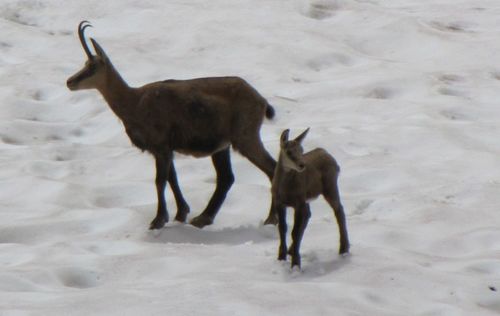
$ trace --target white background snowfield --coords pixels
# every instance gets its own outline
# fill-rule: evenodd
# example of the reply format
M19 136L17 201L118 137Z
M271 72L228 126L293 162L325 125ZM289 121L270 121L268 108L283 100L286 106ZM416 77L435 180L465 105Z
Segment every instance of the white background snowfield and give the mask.
M48 315L281 315L424 316L498 315L500 309L500 3L495 0L398 0L209 0L123 0L117 1L1 0L0 9L0 316ZM321 198L312 203L312 218L302 241L302 271L298 273L276 260L278 247L277 228L261 226L270 204L270 184L264 174L237 153L232 156L236 181L214 224L201 230L185 224L171 223L156 233L147 230L156 210L153 158L132 147L120 123L96 91L71 92L64 86L67 78L81 68L86 59L75 30L82 19L93 22L86 34L97 39L128 83L134 87L156 80L235 75L245 78L276 108L276 119L264 123L261 133L266 149L276 158L281 130L290 127L292 136L311 126L304 149L323 147L334 155L341 166L340 186L352 245L350 257L338 257L338 231L332 211ZM214 189L214 171L209 160L175 155L180 185L191 207L190 219L201 212ZM172 219L176 207L169 190L168 205Z

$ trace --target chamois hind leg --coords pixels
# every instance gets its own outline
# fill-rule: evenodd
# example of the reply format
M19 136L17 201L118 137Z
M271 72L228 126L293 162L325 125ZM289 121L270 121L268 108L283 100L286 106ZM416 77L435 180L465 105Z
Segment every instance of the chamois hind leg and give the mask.
M341 203L337 181L338 179L338 174L327 177L326 183L324 184L325 190L323 194L326 200L332 208L334 212L337 222L339 230L340 240L339 254L344 254L349 252L350 245L348 235L345 215L343 207Z
M310 208L308 203L302 203L295 208L294 221L294 226L292 232L292 244L290 248L289 252L292 257L292 261L291 265L292 269L295 266L301 267L301 259L299 250L303 235L308 222L311 215Z
M267 176L271 182L273 177L276 164L276 162L265 149L258 135L249 140L243 141L233 144L234 148L237 150L251 162L267 175ZM274 225L278 224L278 217L274 210L275 210L274 206L272 201L267 219L264 222L265 225L270 224Z
M212 160L216 171L217 177L216 189L204 211L199 215L191 220L191 224L199 228L203 228L204 226L212 224L215 217L226 197L226 195L234 182L234 176L232 172L230 158L230 149L229 147L212 155Z
M158 203L157 210L157 215L153 220L150 225L150 229L159 229L163 227L165 223L169 220L164 193L166 182L169 177L169 172L171 165L172 155L155 155L156 169L156 177L155 181L157 194Z
M174 195L177 207L177 211L176 215L175 220L181 222L185 222L187 215L190 211L189 205L188 205L183 196L178 183L176 172L173 160L170 166L170 170L168 176L168 180L171 189Z

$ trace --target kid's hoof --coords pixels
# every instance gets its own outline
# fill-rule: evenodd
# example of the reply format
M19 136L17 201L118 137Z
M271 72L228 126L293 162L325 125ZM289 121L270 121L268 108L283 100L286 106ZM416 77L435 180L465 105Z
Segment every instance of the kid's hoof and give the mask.
M292 271L295 267L300 271L301 269L301 265L300 261L297 262L292 260L291 267Z
M292 270L295 266L299 268L300 271L301 265L301 257L299 255L295 255L293 256L292 257L291 266Z
M213 219L207 216L201 215L199 215L191 220L190 224L196 227L201 229L202 228L205 226L210 225L213 223Z
M168 218L159 217L161 218L159 218L157 217L151 222L149 230L150 229L151 230L156 229L160 229L164 227L165 223L169 222L168 221Z
M347 255L349 252L349 247L350 249L349 245L342 245L339 250L339 254L342 255Z
M283 248L280 247L280 248L278 252L278 260L282 261L286 261L287 257L286 245L284 248Z

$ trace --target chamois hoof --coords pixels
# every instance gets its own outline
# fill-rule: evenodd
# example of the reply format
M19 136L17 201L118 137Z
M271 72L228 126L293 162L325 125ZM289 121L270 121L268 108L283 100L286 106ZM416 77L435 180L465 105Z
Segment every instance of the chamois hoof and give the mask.
M202 228L205 226L210 225L213 223L213 219L212 218L202 214L196 217L191 220L190 224L196 227L201 229Z
M187 206L180 209L178 209L175 219L175 221L182 222L180 223L185 223L187 218L187 216L190 211L189 207Z
M187 213L177 213L175 219L175 221L182 222L180 223L185 223L187 218Z
M166 223L168 222L168 218L160 217L156 217L150 224L149 230L159 229L163 228L165 224Z
M276 225L278 224L278 220L276 216L271 215L264 221L264 225Z

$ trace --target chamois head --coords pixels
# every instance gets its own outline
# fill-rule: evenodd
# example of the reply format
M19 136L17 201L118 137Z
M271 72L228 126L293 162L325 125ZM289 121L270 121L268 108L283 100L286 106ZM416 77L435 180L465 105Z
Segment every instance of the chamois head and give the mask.
M78 90L89 89L96 88L104 84L106 71L109 64L109 59L102 48L100 46L92 37L90 39L97 55L92 55L92 54L85 40L84 32L87 27L91 27L88 21L81 21L78 27L78 32L79 38L85 53L88 58L83 68L67 80L67 86L71 91Z
M280 144L280 154L283 165L286 169L291 169L301 173L305 168L305 164L302 157L303 153L303 149L301 143L307 134L310 128L308 128L293 140L288 140L289 134L289 129L284 130L281 135Z

